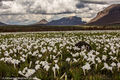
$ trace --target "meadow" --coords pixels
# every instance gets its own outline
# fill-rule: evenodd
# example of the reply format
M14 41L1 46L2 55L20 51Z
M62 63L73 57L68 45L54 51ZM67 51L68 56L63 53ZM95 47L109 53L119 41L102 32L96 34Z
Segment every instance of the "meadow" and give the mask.
M85 31L77 32L73 31L75 32L39 32L33 33L35 32L21 33L0 33L0 79L11 78L23 78L26 80L32 80L30 79L39 80L120 80L120 32L118 31ZM84 46L80 49L74 45L80 41L84 41L89 44L92 48L93 49L88 51Z
M94 30L92 31L97 30L120 30L120 25L118 24L114 25L116 24L112 25L82 25L68 26L63 26L59 25L57 26L43 25L12 25L0 26L0 32L33 32L48 31L75 31L86 30L84 31L89 30Z

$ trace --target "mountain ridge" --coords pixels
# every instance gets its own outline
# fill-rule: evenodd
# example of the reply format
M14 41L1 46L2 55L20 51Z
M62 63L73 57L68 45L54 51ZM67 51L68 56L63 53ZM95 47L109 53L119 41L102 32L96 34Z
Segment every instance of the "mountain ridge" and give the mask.
M103 25L116 24L120 24L120 4L114 4L106 8L102 11L99 12L95 18L94 18L89 22L86 24L97 25Z
M86 23L83 21L82 20L80 17L75 16L71 16L69 17L64 17L60 19L56 20L52 20L52 21L47 23L47 25L80 25Z
M0 26L7 25L4 23L0 22Z
M48 23L49 22L45 19L42 19L42 20L34 24L39 25L44 25Z

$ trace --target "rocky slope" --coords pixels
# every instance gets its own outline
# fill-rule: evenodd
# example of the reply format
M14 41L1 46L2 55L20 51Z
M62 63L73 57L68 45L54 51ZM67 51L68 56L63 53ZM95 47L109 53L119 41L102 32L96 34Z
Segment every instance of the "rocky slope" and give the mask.
M1 22L0 22L0 26L7 25L3 23Z
M97 25L105 25L116 24L120 24L120 4L114 4L110 6L105 9L97 14L97 16L88 23L86 24Z
M48 23L48 21L44 19L43 19L39 22L35 24L38 25L44 25Z
M80 25L86 23L83 21L82 20L80 17L73 16L69 16L71 17L65 17L58 20L54 20L46 24L49 25Z

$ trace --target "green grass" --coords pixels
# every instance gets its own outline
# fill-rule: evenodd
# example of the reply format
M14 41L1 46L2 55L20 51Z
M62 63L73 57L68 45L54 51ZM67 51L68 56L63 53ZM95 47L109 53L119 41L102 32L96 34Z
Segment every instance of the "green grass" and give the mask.
M106 69L101 70L104 66L104 63L107 63L109 66L113 62L117 63L116 64L120 62L120 48L116 44L120 45L120 33L118 32L73 32L67 33L59 32L51 33L48 32L44 33L21 33L13 34L15 33L7 34L0 34L0 59L5 58L11 58L20 61L19 65L18 63L14 65L9 59L8 61L2 60L0 62L0 80L4 77L26 77L18 73L19 71L23 71L26 66L29 69L35 69L36 63L37 60L38 62L39 60L40 68L37 70L30 76L27 79L36 77L42 80L120 80L120 70L118 70L117 66L113 67L112 72L111 71ZM83 54L85 54L88 58L89 56L89 51L85 51L75 50L75 44L79 41L85 41L89 43L91 45L93 50L98 52L101 53L97 55L96 52L93 52L93 55L95 55L95 59L98 57L101 59L101 63L99 63L95 60L94 59L95 63L95 64L92 64L92 61L88 62L86 58L85 60ZM87 63L91 64L91 69L85 71L85 76L81 67L82 67ZM45 61L50 65L48 72L40 62ZM104 48L106 48L106 45L111 45L111 44L115 44L113 46L115 50L114 54L113 51L110 46L105 51ZM55 70L55 75L53 69L56 63L60 68ZM107 60L106 61L102 60L102 59L103 54L107 56ZM111 56L115 58L116 56L117 61L115 60L110 60ZM24 63L21 61L21 57L25 59ZM9 55L7 57L5 51L8 51ZM70 58L70 62L66 61L67 58ZM53 50L49 51L49 47L53 48L51 49ZM45 51L43 53L42 51L45 47ZM109 52L113 52L110 56ZM76 56L75 56L78 52L80 54ZM5 49L3 49L3 44L5 47ZM9 53L11 49L13 52ZM41 57L37 56L39 55L43 55ZM36 55L32 55L35 53L36 51ZM78 60L75 63L74 60ZM96 63L98 65L96 69ZM33 54L28 54L31 52ZM55 60L59 61L55 62ZM26 70L26 72L24 74L28 72Z

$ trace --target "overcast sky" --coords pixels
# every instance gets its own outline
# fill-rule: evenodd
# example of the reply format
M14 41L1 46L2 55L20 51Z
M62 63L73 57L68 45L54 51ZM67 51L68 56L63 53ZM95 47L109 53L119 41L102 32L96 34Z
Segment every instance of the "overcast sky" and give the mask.
M35 22L42 20L40 19L45 19L49 21L57 19L64 17L73 16L77 16L83 18L81 19L88 22L91 19L96 16L97 13L107 7L112 4L116 4L120 3L120 0L0 0L0 21L5 23L12 24L31 24Z

